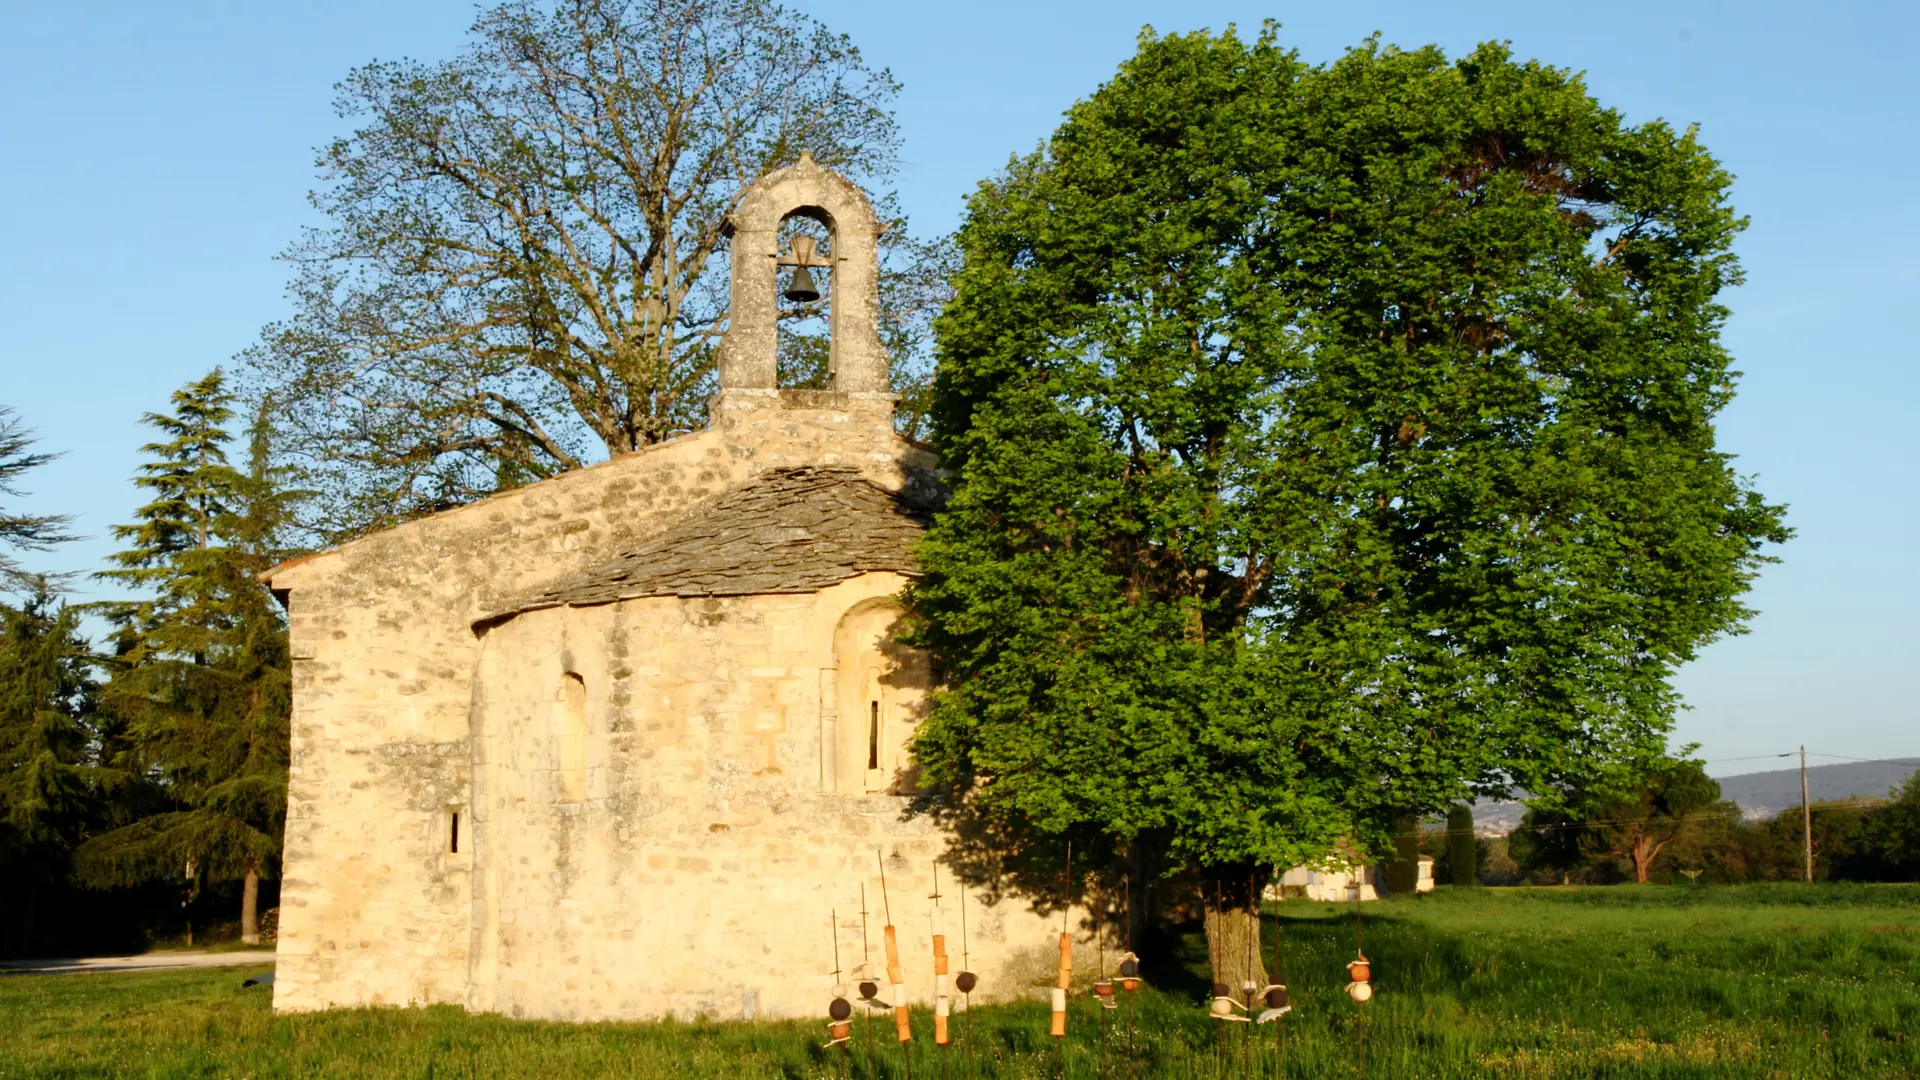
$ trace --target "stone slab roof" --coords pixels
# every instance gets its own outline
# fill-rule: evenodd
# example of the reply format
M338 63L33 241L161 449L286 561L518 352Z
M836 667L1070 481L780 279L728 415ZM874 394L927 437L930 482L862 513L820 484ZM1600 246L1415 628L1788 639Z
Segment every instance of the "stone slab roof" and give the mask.
M709 597L814 592L869 571L919 572L910 550L928 523L926 510L870 482L854 468L811 466L770 471L718 499L711 507L605 563L577 573L480 621L494 622L525 611L558 606L587 606L653 596Z

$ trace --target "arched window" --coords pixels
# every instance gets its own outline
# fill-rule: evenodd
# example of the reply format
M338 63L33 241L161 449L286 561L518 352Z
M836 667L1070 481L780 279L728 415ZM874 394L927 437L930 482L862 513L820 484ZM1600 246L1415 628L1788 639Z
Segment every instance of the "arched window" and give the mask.
M927 669L924 655L893 640L900 611L891 601L879 600L859 604L842 618L835 635L837 675L836 746L824 749L833 755L833 790L850 795L907 792L913 788L913 771L908 746L925 704Z
M583 678L575 672L566 672L562 679L554 726L555 768L557 801L564 803L578 803L585 799L587 734L586 689Z

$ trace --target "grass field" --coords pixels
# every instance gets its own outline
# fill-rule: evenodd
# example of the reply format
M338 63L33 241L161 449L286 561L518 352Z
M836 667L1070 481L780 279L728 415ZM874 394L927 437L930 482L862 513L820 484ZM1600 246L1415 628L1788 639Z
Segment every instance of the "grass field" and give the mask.
M1453 890L1368 907L1365 936L1379 994L1364 1015L1367 1077L1900 1078L1920 1076L1920 886L1833 886ZM468 1016L454 1008L358 1010L275 1018L264 991L239 987L252 968L170 973L0 977L0 1077L826 1077L842 1075L840 1058L820 1051L820 1024L703 1022L571 1025ZM1229 1025L1223 1072L1218 1031L1195 998L1205 946L1186 940L1187 971L1160 972L1159 988L1138 995L1133 1058L1116 1028L1102 1070L1098 1010L1084 997L1076 1003L1065 1063L1070 1077L1274 1077L1273 1029ZM1289 901L1269 917L1283 935L1282 962L1298 1007L1284 1022L1286 1078L1354 1077L1357 1008L1340 992L1355 933L1351 909ZM976 1078L1048 1077L1056 1066L1043 1003L977 1009L972 1018ZM879 1076L906 1076L888 1023L874 1023ZM923 1017L911 1073L922 1080L944 1075ZM966 1077L966 1058L955 1049L946 1076ZM871 1076L856 1030L855 1076Z

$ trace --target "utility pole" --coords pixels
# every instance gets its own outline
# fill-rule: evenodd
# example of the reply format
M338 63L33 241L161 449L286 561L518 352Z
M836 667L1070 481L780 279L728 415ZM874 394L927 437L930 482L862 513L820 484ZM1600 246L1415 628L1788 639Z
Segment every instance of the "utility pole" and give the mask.
M1799 748L1800 760L1800 775L1803 803L1803 832L1805 881L1810 884L1813 880L1813 862L1811 838L1811 820L1806 769L1806 752L1803 745Z

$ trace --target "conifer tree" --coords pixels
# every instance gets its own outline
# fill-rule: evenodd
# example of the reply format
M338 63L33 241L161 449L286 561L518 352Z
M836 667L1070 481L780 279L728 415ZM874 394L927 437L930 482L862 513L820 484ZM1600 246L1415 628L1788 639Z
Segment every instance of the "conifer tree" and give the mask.
M1472 805L1460 801L1449 808L1447 816L1446 848L1448 868L1452 885L1477 885L1478 847Z
M242 940L256 943L258 882L274 868L284 824L290 690L285 628L277 607L255 575L284 555L278 541L294 499L281 472L270 465L264 418L253 425L248 471L234 469L226 456L233 399L220 369L173 394L174 412L143 418L169 438L148 445L135 483L152 496L130 525L116 526L114 535L130 544L100 576L133 586L147 595L106 606L117 627L105 701L126 720L134 765L157 779L166 808L89 841L80 852L79 867L88 882L105 887L184 874L190 889L200 881L242 880Z
M7 549L42 551L55 544L77 539L65 529L71 518L66 515L37 515L14 512L0 506L0 591L24 592L31 596L43 591L53 582L48 576L27 571ZM16 497L25 494L15 485L22 474L56 459L59 455L33 451L34 434L22 424L11 408L0 404L0 495Z
M32 945L42 899L68 877L72 853L81 836L95 796L96 770L89 759L94 741L86 723L95 711L90 647L78 634L76 610L56 603L44 591L17 607L0 604L0 954Z

